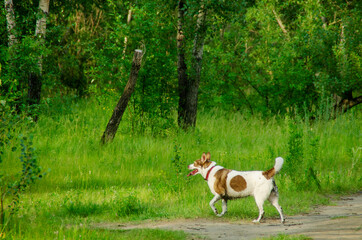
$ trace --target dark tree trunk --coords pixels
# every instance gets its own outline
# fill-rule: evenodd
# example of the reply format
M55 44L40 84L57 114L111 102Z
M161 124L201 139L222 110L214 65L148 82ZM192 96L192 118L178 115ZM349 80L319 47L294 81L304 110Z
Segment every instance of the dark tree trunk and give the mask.
M178 64L180 68L179 75L179 91L180 96L179 105L179 124L183 129L187 129L196 125L198 94L201 73L203 52L204 40L206 33L206 10L203 1L201 1L201 7L198 16L194 41L194 45L192 53L192 68L191 73L188 77L185 73L186 71L186 66L184 63L184 53L183 55L179 53L179 62ZM179 17L179 21L183 19ZM179 9L179 14L180 16L180 7ZM181 13L183 12L181 7ZM178 40L178 45L180 42ZM182 63L180 59L183 61Z
M28 104L31 105L35 104L39 104L41 95L41 88L42 84L41 77L39 74L34 73L30 73L28 77L28 82L29 86L28 93Z
M185 8L184 10L185 5L184 0L180 0L178 7L178 27L177 38L178 60L178 64L177 68L178 74L178 85L179 95L178 118L178 125L183 128L186 116L186 92L188 88L187 85L187 67L185 61L185 37L183 31Z
M130 98L134 90L136 83L138 75L139 69L140 69L143 55L141 50L135 50L131 70L130 76L128 82L120 99L117 105L114 110L112 115L103 134L101 139L101 143L104 144L113 140L118 128L120 122L128 104Z
M335 114L340 113L344 113L346 112L353 107L361 103L362 103L362 96L359 96L355 98L353 98L352 94L352 90L351 90L343 93L342 97L339 97L338 101L334 106Z

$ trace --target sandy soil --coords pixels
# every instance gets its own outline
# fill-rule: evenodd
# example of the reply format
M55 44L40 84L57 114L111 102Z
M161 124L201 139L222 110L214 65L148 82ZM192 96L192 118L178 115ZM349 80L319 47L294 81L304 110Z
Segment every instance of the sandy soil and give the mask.
M240 240L241 239L256 239L281 234L303 235L311 237L314 239L362 239L362 191L358 194L342 198L332 206L323 206L316 208L311 214L292 216L287 216L285 224L281 224L278 219L267 219L258 225L248 221L232 222L222 218L218 219L183 219L168 221L150 222L134 225L129 225L113 223L101 223L92 226L96 228L124 230L138 228L156 228L172 230L181 230L195 236L201 236L211 240L216 239Z

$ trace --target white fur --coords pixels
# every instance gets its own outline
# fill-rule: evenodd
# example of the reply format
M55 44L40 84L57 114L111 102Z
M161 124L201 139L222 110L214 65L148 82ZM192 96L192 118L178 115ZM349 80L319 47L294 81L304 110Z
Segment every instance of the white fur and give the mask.
M209 174L207 182L211 192L214 196L209 205L217 216L223 216L227 211L227 200L235 198L240 198L248 196L253 196L259 209L259 217L252 222L260 222L264 214L263 205L267 198L271 203L279 212L282 224L285 221L281 207L278 203L278 190L273 178L268 179L263 175L263 171L238 171L232 170L228 173L226 181L226 196L219 195L214 188L215 181L217 180L215 176L216 172L224 168L220 166L216 166L216 162L212 162L206 169L201 166L196 167L193 163L187 167L191 170L197 169L199 171L195 174L201 174L205 179L209 170L212 168ZM246 182L246 188L239 192L236 191L231 188L230 183L231 179L238 175L242 176ZM276 175L281 170L284 160L279 156L275 161L274 169ZM220 215L215 207L215 203L220 200L222 200L222 211ZM205 154L203 154L202 159L209 160L205 158ZM207 156L210 158L210 155Z

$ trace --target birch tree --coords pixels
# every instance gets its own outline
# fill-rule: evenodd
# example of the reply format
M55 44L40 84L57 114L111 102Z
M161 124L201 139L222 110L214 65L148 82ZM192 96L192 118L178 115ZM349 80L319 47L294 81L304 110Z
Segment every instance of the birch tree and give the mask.
M10 47L17 43L16 32L16 24L14 10L13 1L11 0L4 0L5 8L6 12L7 28L9 41L8 39L8 46Z
M38 104L40 102L41 92L42 81L41 81L43 66L43 57L41 54L38 59L38 66L39 70L38 73L31 72L28 79L29 83L28 94L29 103L30 105L34 104ZM39 12L40 16L36 22L36 26L35 33L37 40L38 42L39 40L39 45L44 44L44 42L46 31L46 19L49 12L49 0L40 0L39 3Z

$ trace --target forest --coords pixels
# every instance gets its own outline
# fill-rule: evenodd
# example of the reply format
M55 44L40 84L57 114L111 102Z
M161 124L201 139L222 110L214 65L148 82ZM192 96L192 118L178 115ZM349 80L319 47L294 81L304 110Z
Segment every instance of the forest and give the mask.
M51 1L47 0L5 0L0 9L0 239L81 239L138 239L150 238L191 239L186 233L174 231L136 230L120 232L90 227L97 223L205 217L214 217L206 204L212 199L201 178L187 178L187 166L206 152L211 152L212 159L232 169L247 170L265 169L272 166L275 158L282 155L287 162L276 179L281 193L291 192L281 202L287 215L307 212L316 204L329 204L328 194L345 194L360 191L362 187L361 166L362 140L361 136L362 76L362 4L356 0L243 0L237 1L215 0L134 0L130 1L108 0ZM251 199L231 204L227 218L251 219L257 210ZM119 117L111 138L105 136L114 116ZM272 218L279 214L268 206ZM122 114L116 114L122 102ZM196 188L205 190L201 195ZM134 62L138 53L138 65Z

